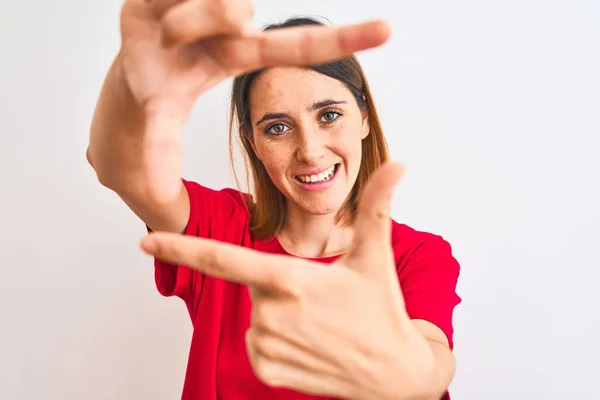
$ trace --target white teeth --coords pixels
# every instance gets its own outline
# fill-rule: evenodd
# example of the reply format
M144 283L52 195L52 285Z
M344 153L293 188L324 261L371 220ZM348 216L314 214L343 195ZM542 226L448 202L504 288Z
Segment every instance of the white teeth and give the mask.
M312 183L326 181L330 179L333 175L335 170L335 165L322 172L317 175L301 175L296 177L302 182L307 183Z

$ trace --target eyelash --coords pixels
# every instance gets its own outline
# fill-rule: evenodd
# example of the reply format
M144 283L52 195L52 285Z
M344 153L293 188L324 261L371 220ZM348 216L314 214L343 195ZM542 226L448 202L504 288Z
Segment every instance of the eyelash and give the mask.
M335 109L329 109L324 111L321 115L321 117L322 117L327 114L336 114L336 117L332 120L323 122L324 124L329 125L336 123L341 116L343 116L343 115L339 110ZM286 132L277 133L269 132L273 127L280 125L286 125L280 122L279 122L270 125L265 129L265 133L269 135L277 136L281 135Z

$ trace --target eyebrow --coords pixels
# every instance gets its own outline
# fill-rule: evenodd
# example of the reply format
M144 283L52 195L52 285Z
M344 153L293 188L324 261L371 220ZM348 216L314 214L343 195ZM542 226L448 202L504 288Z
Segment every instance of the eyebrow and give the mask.
M341 101L330 99L325 99L325 100L314 103L307 108L307 112L313 112L319 109L330 106L335 105L344 104L348 103L345 101ZM281 119L289 117L289 114L285 113L267 113L256 122L255 127L266 121L276 119Z

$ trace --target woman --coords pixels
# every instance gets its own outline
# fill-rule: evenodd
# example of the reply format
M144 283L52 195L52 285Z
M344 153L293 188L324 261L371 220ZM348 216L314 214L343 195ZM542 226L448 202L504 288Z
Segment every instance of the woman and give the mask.
M101 183L116 192L152 231L142 241L143 250L155 257L156 284L162 295L182 297L188 309L194 329L182 399L305 399L314 398L381 399L444 399L455 367L452 352L452 311L460 300L455 292L459 267L444 239L391 221L389 211L393 188L402 175L402 167L388 161L387 149L368 84L353 53L385 43L390 33L385 23L378 21L337 28L327 27L308 19L294 19L260 32L252 28L252 5L244 0L225 2L210 0L126 0L121 14L122 47L106 78L93 120L87 156ZM234 74L232 111L252 175L255 195L249 196L232 189L216 191L181 178L181 132L196 97L218 82Z

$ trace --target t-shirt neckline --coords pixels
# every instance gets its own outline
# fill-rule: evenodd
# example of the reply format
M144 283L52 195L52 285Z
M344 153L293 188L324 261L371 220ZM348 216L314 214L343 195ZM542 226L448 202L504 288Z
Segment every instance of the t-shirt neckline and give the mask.
M291 254L285 249L276 235L270 242L272 247L270 250L275 253L282 254L311 261L325 263L330 263L335 261L343 255L337 255L322 257L303 257Z

